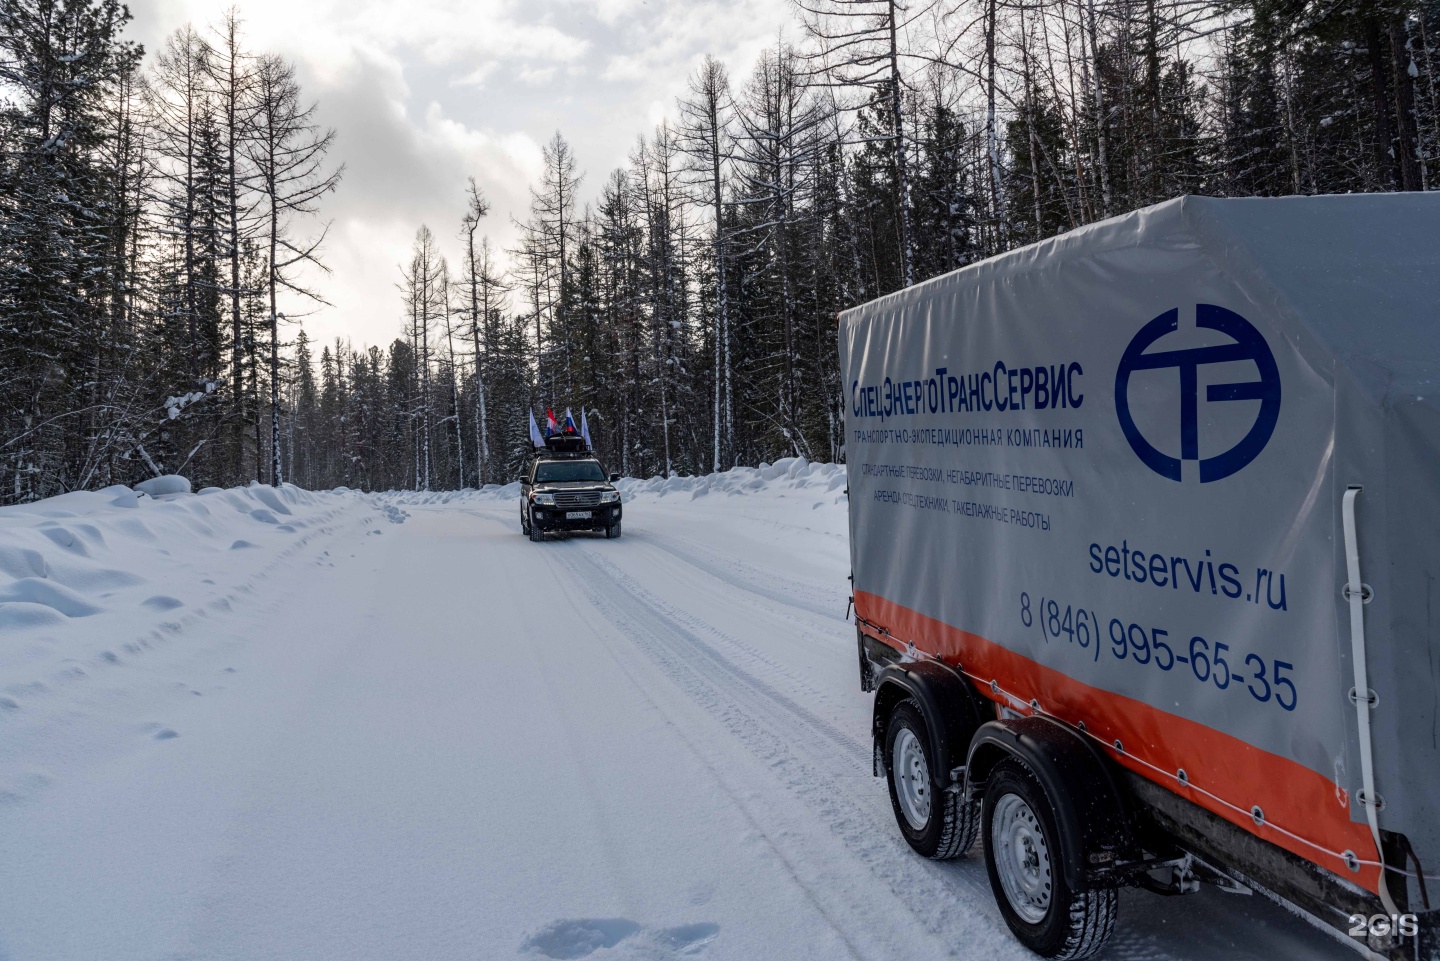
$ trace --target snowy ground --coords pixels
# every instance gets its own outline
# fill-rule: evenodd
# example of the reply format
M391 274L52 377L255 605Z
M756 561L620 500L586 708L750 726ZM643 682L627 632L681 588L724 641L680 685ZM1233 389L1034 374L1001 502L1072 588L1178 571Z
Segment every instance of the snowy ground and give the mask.
M119 488L0 510L0 961L163 959L260 961L538 958L895 959L1027 957L1004 930L978 859L936 864L914 857L895 830L884 782L869 776L869 698L857 689L852 628L844 622L847 564L843 478L833 468L785 463L701 480L626 482L625 537L532 544L518 533L515 492L376 496L257 487L150 500ZM1127 892L1110 959L1263 959L1355 956L1266 901L1207 892L1179 900Z

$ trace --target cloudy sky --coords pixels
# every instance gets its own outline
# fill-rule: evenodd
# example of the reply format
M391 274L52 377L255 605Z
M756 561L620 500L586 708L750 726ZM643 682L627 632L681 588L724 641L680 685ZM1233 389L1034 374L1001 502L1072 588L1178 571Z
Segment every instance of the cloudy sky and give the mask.
M474 175L493 204L482 229L502 248L513 243L512 217L524 217L541 161L541 147L558 129L569 140L586 175L581 198L593 196L611 169L624 163L638 136L675 111L673 102L706 52L723 59L736 80L745 77L761 48L795 31L789 0L274 0L131 0L132 36L154 52L166 35L183 23L210 24L233 2L242 12L251 49L279 52L297 64L306 95L318 102L321 122L337 130L334 159L347 165L344 182L326 204L325 217L333 221L324 256L333 273L318 283L333 307L321 308L303 322L313 339L351 338L359 344L388 343L401 329L401 308L395 285L419 224L428 224L455 262L467 178Z

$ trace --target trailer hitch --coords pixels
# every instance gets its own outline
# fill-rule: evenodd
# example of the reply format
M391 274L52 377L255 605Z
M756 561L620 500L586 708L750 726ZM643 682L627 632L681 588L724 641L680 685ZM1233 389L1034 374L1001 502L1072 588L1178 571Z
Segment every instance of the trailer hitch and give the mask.
M1201 884L1193 869L1193 859L1188 854L1180 858L1171 859L1154 864L1135 875L1135 882L1140 886L1154 893L1166 896L1178 896L1198 893ZM1168 877L1156 878L1152 872L1158 869L1169 869Z
M1134 885L1164 896L1178 896L1196 893L1202 882L1218 888L1225 893L1248 895L1253 893L1252 889L1189 853L1176 857L1159 857L1127 862L1090 872L1095 882L1119 885ZM1153 873L1165 869L1169 872L1167 876L1155 877Z

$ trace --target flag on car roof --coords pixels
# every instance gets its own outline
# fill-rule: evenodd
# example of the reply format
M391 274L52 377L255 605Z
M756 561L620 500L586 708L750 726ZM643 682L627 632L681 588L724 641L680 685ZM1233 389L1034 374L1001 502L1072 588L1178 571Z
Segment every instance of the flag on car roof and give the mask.
M593 444L590 436L585 408L582 405L582 410L580 432L587 448L593 449Z
M546 435L547 437L558 433L558 425L553 410L547 409L547 418Z
M546 446L537 424L533 410L531 410L529 425L530 439L533 445L537 448L542 448Z
M573 418L571 410L567 408L565 414L563 429L564 433L569 434L575 434L578 429Z

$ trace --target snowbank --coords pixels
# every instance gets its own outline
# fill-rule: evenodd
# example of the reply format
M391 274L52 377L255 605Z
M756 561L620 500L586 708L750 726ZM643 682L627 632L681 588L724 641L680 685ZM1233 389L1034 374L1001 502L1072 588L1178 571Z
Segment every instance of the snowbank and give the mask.
M187 477L173 475L163 475L148 479L134 485L134 489L139 492L154 497L178 494L190 494L193 486Z
M442 505L468 501L510 501L519 496L519 484L489 485L480 491L402 492L368 495L345 488L313 493L290 485L222 489L210 487L192 495L186 478L165 477L143 482L133 489L119 485L94 492L75 492L31 504L0 508L0 630L58 629L73 619L192 609L223 600L226 586L206 576L235 566L221 557L236 551L255 550L271 556L307 539L305 533L334 520L344 508L363 503L396 524L405 520L404 506ZM767 492L783 497L788 491L819 499L813 504L844 504L844 465L811 463L799 457L702 476L624 478L615 484L627 502L694 500L709 496L735 497ZM0 652L0 667L15 666L9 655ZM110 632L88 630L88 638Z
M694 499L714 494L737 496L765 491L781 494L792 491L834 495L829 499L831 503L844 504L845 468L842 464L808 462L804 457L778 459L774 464L763 463L758 467L738 467L718 473L699 476L650 477L646 479L623 478L615 484L627 503L646 494L658 499L679 496ZM480 490L425 492L388 492L383 496L388 501L416 506L440 505L475 500L512 500L520 495L520 486L517 482L504 485L487 485Z
M0 633L10 642L0 647L0 696L11 711L65 682L132 658L212 611L226 610L268 566L300 547L356 506L358 494L310 493L292 486L213 489L193 494L173 479L159 478L159 498L119 485L98 491L70 493L30 504L0 508ZM379 515L365 509L354 520L374 524Z
M313 493L290 485L188 491L188 480L166 477L138 485L67 494L30 504L0 508L0 633L18 642L0 647L0 708L46 696L56 687L137 658L154 645L171 641L214 613L228 612L273 568L333 529L356 526L375 536L410 516L405 508L473 504L491 509L516 502L519 484L490 485L479 491L361 493L345 488ZM741 467L711 475L621 479L616 485L627 504L647 513L669 507L689 515L710 510L764 521L778 539L798 526L836 538L845 536L845 467L789 458L755 468ZM318 544L313 564L331 563Z
M780 459L772 465L763 463L757 468L739 467L720 473L694 477L677 476L669 478L654 477L646 480L624 479L617 486L623 493L630 495L653 494L659 497L688 493L692 499L712 494L735 496L763 491L808 491L831 492L844 488L846 481L844 465L808 462L802 457Z

